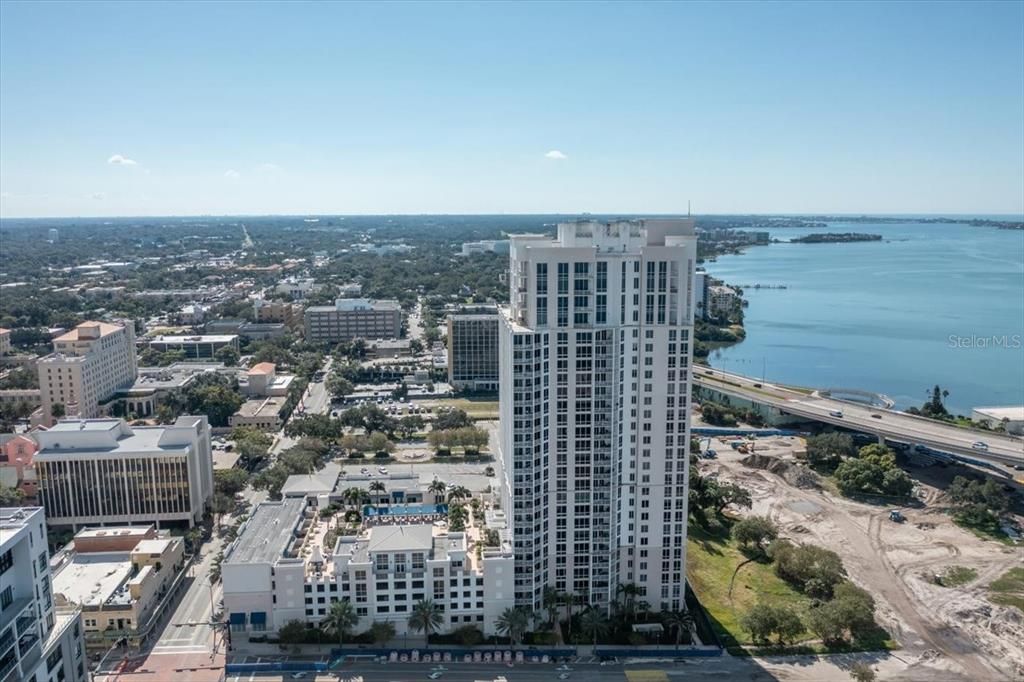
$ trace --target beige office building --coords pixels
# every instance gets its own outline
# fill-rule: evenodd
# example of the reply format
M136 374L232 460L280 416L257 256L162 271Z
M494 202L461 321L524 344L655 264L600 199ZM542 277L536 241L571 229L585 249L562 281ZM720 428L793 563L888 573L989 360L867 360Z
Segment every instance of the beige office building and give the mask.
M39 423L50 426L55 420L52 415L54 405L61 404L67 417L94 418L101 415L101 405L113 398L118 391L132 386L136 377L137 365L134 330L131 325L124 326L89 320L53 340L54 352L37 360L41 397L41 407L34 419Z
M305 340L315 343L335 343L359 338L366 339L389 339L399 337L401 331L402 315L400 304L396 300L337 299L334 306L311 306L305 310Z
M213 492L212 460L209 425L205 416L181 416L173 425L154 427L131 427L121 419L63 420L49 429L35 434L40 447L34 458L39 484L39 495L45 509L48 523L58 526L74 526L147 523L193 525L201 520Z

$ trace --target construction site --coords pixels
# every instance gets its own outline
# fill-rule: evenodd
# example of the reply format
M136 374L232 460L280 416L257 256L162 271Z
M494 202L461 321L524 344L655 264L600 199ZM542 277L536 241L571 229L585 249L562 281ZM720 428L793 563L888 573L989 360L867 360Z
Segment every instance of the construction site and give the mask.
M806 443L801 436L735 437L702 438L699 473L741 486L751 493L753 508L738 510L740 514L766 516L778 525L779 535L796 543L813 543L838 553L852 582L868 591L876 601L876 622L888 632L895 646L871 659L880 679L981 680L1019 679L1024 676L1024 614L1020 609L1022 595L993 601L992 584L1024 564L1024 547L1012 540L984 539L954 523L945 491L954 476L969 472L956 465L925 466L899 462L916 484L913 503L898 505L857 501L841 496L833 482L810 468L804 458ZM840 657L813 658L794 666L793 661L761 659L761 666L780 679L850 679L838 666ZM1020 525L1019 513L1010 512L1011 520ZM1019 484L1013 497L1021 499ZM958 580L944 580L950 574Z

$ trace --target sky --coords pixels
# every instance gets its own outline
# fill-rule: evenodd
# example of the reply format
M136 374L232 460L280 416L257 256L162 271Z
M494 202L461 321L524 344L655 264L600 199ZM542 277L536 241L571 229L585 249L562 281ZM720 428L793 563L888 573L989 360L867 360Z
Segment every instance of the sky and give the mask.
M0 1L0 217L240 214L561 213L682 213L691 200L694 213L1024 213L1024 2L574 3L159 3L21 2Z

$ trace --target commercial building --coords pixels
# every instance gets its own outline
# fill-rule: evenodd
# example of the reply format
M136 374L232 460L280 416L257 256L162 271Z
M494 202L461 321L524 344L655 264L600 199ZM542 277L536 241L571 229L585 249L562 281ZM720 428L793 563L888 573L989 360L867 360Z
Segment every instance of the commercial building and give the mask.
M707 316L713 319L727 319L739 304L740 300L739 294L733 289L727 286L721 285L712 285L707 287Z
M354 282L350 282L339 285L338 290L338 296L341 298L357 298L361 296L362 290L361 284Z
M240 347L238 334L224 334L220 335L156 336L150 340L149 347L159 352L176 351L182 351L186 359L205 360L212 360L216 358L216 352L222 348L229 347L238 352Z
M85 641L88 648L106 651L119 639L125 638L130 646L138 646L149 638L160 615L167 596L185 567L183 538L158 534L154 526L144 526L85 529L76 534L71 544L56 555L53 561L53 593L56 603L81 609Z
M193 303L184 306L180 309L177 315L179 323L183 325L196 326L203 324L212 306L197 303Z
M248 370L240 380L239 389L243 395L264 397L277 396L287 396L290 387L295 378L294 375L282 374L277 374L275 363L263 362L255 365Z
M38 492L38 479L35 471L34 456L38 449L38 444L29 434L0 434L0 482L5 486L21 490L25 503L35 503Z
M1009 435L1024 435L1024 406L1007 406L1005 407L978 407L973 409L971 417L974 422L983 424L993 429L1002 426Z
M499 320L497 307L469 310L449 315L447 320L448 332L447 358L448 380L453 387L461 390L466 389L476 391L497 391L499 377L498 354L498 336Z
M82 632L81 612L77 608L56 606L54 602L44 514L42 508L0 508L0 630L0 680L7 682L84 682L87 678L87 663Z
M65 415L83 418L93 418L101 415L101 405L113 398L117 391L131 386L135 381L137 366L133 325L124 326L89 320L53 340L54 352L37 360L42 405L33 419L39 424L52 425L55 404L62 406Z
M4 328L0 328L0 357L11 352L11 330Z
M387 339L400 337L403 311L396 300L337 299L334 306L311 306L305 310L305 337L307 341L317 343L335 343L359 338L366 339Z
M312 278L305 278L289 277L278 283L274 290L276 293L289 296L294 300L302 300L311 294L319 291L323 288L323 284L319 284Z
M169 395L186 387L199 375L210 372L230 373L233 377L238 371L233 368L226 371L223 363L202 362L192 363L179 362L165 367L139 367L136 380L130 388L119 391L115 396L122 402L125 415L134 415L139 419L153 416L161 402Z
M286 401L286 397L267 397L250 399L244 402L234 414L229 417L229 427L247 426L266 431L278 431L283 427L284 423L283 415Z
M34 458L41 500L51 525L72 527L156 523L158 527L168 524L191 526L200 521L213 493L210 429L206 416L181 416L170 426L132 427L120 419L64 420L49 429L35 434L40 447Z
M367 630L374 622L391 622L400 636L409 632L408 619L416 602L429 598L443 611L445 631L472 624L489 634L496 634L496 621L502 612L513 605L513 563L511 546L506 542L496 547L479 547L470 532L451 532L439 523L365 524L329 545L325 541L332 524L331 519L323 519L302 497L289 497L277 502L261 502L240 529L238 537L226 551L222 567L225 612L235 636L276 631L291 620L319 623L328 613L332 603L341 600L352 602L359 620L353 631Z
M464 256L470 256L485 253L502 253L506 254L509 252L510 244L509 240L482 240L484 241L466 242L461 245L461 251L459 255Z
M267 301L260 298L253 301L254 311L254 321L259 324L282 324L291 329L301 327L302 321L302 309L300 305L281 301Z
M685 583L690 385L694 300L692 288L696 243L692 218L607 222L584 221L559 224L556 238L545 235L512 235L510 261L511 306L500 315L500 445L503 464L502 509L509 510L515 548L516 604L540 609L545 586L578 595L592 605L608 608L619 585L633 583L654 611L682 609Z

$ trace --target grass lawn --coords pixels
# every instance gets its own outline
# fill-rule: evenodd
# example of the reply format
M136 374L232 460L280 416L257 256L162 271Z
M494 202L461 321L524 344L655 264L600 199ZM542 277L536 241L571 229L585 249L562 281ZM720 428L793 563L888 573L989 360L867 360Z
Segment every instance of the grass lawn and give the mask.
M983 524L973 524L964 520L959 514L953 513L953 521L962 528L972 533L981 539L994 541L1009 546L1014 547L1017 545L1003 531L999 526L998 521L993 518L988 522Z
M498 419L499 404L497 400L491 399L457 398L434 401L437 407L444 407L461 409L474 419Z
M726 647L751 644L750 635L739 626L739 618L760 599L794 608L803 617L811 601L775 575L771 565L757 562L749 562L737 573L731 599L729 595L729 585L736 567L747 560L731 539L711 535L699 528L691 525L688 540L687 573L691 586L707 613ZM813 639L813 635L805 632L799 640Z
M1011 568L1007 573L989 585L989 597L992 602L1004 605L1017 607L1020 611L1024 611L1024 568Z

